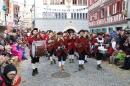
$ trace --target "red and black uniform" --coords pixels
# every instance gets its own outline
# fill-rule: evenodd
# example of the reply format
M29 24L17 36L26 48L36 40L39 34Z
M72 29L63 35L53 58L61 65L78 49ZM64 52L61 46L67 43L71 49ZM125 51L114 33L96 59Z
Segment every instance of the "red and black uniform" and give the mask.
M100 44L97 46L95 46L94 51L95 55L96 53L97 60L102 60L102 55L103 54L99 53L99 51L98 47L102 45L100 45L102 43L104 46L106 43L104 39L105 38L100 38L98 37L94 39L92 43L93 46L96 42L97 43Z
M76 41L77 51L79 55L79 60L84 60L85 59L85 55L87 52L87 55L90 49L90 48L89 44L86 42L86 38L82 36L78 36L80 37L77 37Z
M71 34L69 37L68 35L68 47L69 55L74 55L74 51L76 50L75 41L76 43L76 36L74 34L72 38Z
M32 47L31 49L32 43L33 41L37 41L41 39L36 36L32 35L31 34L28 40L28 42L30 46L30 54L32 61L31 59L31 63L34 63L39 62L39 57L33 57L32 54L32 49L31 51Z
M64 39L57 38L56 42L57 46L56 56L58 57L58 61L62 61L61 60L65 61L67 57L68 53L66 46L67 46L67 45ZM63 57L63 58L62 59L62 57Z
M47 48L49 53L49 56L56 55L56 45L57 47L56 43L56 39L53 39L53 40L49 37L48 41L47 39L47 46L48 44Z

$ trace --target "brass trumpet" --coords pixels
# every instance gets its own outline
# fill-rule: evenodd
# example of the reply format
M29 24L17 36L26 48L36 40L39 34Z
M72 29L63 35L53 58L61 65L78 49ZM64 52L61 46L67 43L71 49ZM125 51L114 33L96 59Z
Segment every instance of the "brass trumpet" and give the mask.
M56 33L53 33L50 37L51 43L50 41L50 45L54 45L54 44L56 37Z

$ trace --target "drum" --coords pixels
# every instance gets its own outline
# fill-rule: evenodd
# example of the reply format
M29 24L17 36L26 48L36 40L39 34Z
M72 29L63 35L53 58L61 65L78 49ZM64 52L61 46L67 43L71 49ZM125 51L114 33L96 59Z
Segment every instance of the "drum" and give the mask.
M105 49L99 49L99 53L104 54L108 53L107 52L107 49L103 48Z
M32 44L32 56L35 57L45 56L46 54L46 50L47 52L46 47L46 41L42 41L44 40L40 41L33 41Z
M107 52L107 48L106 50L105 48L101 46L102 47L98 47L99 53L104 54L108 53Z

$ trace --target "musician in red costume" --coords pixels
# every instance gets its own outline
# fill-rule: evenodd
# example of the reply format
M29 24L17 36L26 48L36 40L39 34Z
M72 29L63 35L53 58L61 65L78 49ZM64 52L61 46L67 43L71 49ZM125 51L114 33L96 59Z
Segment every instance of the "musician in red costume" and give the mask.
M74 33L75 31L71 29L69 29L68 32L69 33L68 40L68 48L69 58L70 62L68 63L74 63L74 53L76 49L75 43L76 39L76 35Z
M45 35L46 44L48 53L47 53L46 57L47 57L49 61L50 59L50 54L48 50L48 45L49 43L48 42L50 38L50 37L53 33L53 31L52 30L48 30L46 34Z
M85 32L84 34L85 31L84 30L80 30L79 33L79 35L76 39L76 43L75 44L77 47L77 51L79 55L79 71L82 71L80 70L85 69L84 66L85 54L88 53L88 46L86 40L86 38L84 36Z
M39 33L39 36L41 40L45 40L45 36L44 31L43 31Z
M66 48L67 45L66 44L62 34L64 33L60 32L59 32L57 33L58 37L56 41L57 46L56 55L58 57L59 65L59 71L64 70L65 70L65 65L64 67L66 59L68 54L68 52Z
M97 60L97 68L98 70L102 68L101 65L101 61L103 56L104 55L99 52L99 47L104 46L105 46L106 43L103 37L103 33L102 32L98 34L98 37L93 40L92 45L96 46L95 47L94 52L96 56Z
M47 43L48 47L47 47L50 59L51 63L50 61L51 66L53 63L56 64L55 56L56 52L56 33L50 33L49 38L47 41L48 45Z
M32 48L32 43L33 41L37 41L41 39L38 37L38 29L36 28L34 28L31 33L30 38L29 36L28 42L30 46L30 53L32 66L33 71L32 72L32 76L35 76L35 74L38 74L38 67L39 61L39 57L33 57L31 49L32 49L31 46Z

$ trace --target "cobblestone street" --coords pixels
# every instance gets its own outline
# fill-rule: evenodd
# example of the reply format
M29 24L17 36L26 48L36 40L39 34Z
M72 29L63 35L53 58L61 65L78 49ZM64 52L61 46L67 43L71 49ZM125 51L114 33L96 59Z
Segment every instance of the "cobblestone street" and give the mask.
M19 67L18 67L20 75L22 76L22 81L20 86L130 86L130 72L128 71L124 71L114 67L113 66L111 67L107 64L106 63L102 64L103 69L101 70L97 70L96 67L96 60L92 59L93 58L88 58L88 63L85 63L85 70L81 71L78 71L78 62L79 61L75 60L75 63L69 63L68 59L67 58L66 65L65 64L66 68L64 71L60 72L58 70L58 63L53 65L50 65L50 61L47 60L47 58L43 57L41 59L40 57L39 74L34 76L31 75L32 71L30 61L30 59L26 61L21 62ZM60 76L60 78L57 78L57 76Z

